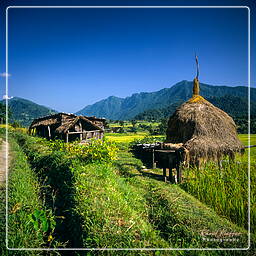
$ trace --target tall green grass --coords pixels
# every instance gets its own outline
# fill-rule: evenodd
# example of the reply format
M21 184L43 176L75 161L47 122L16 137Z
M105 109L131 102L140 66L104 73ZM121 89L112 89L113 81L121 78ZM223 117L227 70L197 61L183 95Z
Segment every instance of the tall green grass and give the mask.
M248 189L247 166L243 163L239 164L233 163L224 163L222 169L218 169L214 164L209 164L201 170L193 169L189 169L184 172L184 176L185 180L181 187L191 194L198 198L201 201L212 207L219 215L228 217L232 221L237 224L246 228L248 224Z
M243 156L237 156L236 161L230 162L227 160L223 162L223 166L221 169L212 163L208 163L205 167L199 170L191 168L184 171L184 182L181 187L211 207L220 215L226 217L235 223L246 228L248 225L248 149L245 153ZM255 179L256 181L255 155L251 154L251 196L250 200L251 206L251 224L254 230L256 223L255 192L256 188ZM242 141L246 144L248 136L241 136ZM252 144L255 144L255 135L252 135ZM255 148L251 149L252 154L255 150Z
M33 221L32 216L36 211L45 211L42 200L40 197L40 186L37 178L35 174L28 165L26 157L17 144L12 139L10 140L11 148L11 163L8 184L8 247L13 248L39 248L47 246L46 234L39 226L35 229L36 221Z

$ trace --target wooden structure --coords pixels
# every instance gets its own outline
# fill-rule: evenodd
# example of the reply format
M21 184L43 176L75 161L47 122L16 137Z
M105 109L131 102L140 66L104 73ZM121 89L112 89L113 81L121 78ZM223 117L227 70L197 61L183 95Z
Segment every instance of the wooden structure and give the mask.
M138 144L133 147L133 151L136 157L140 158L145 164L152 168L159 168L163 169L163 179L166 183L167 179L167 168L169 172L169 181L172 183L180 183L182 180L182 169L186 160L187 155L187 151L181 144L177 144L163 143L158 142L151 144Z
M43 117L34 120L31 124L29 128L30 134L35 134L44 137L48 139L62 139L67 142L72 141L79 139L81 141L86 141L92 138L98 139L102 139L104 134L104 129L105 119L97 118L95 117L77 116L73 114L61 113Z
M135 153L145 164L145 160L152 159L151 163L153 167L163 168L163 177L166 182L167 169L169 169L169 180L172 182L181 182L182 178L182 167L196 166L199 170L208 161L212 161L219 164L224 157L228 156L233 160L236 153L243 153L244 147L238 137L234 120L228 114L216 107L199 95L200 91L199 76L199 68L198 59L196 55L197 73L193 81L192 97L178 108L169 119L166 134L166 139L164 143L144 144L139 144L135 146ZM173 175L174 168L176 171L176 176Z

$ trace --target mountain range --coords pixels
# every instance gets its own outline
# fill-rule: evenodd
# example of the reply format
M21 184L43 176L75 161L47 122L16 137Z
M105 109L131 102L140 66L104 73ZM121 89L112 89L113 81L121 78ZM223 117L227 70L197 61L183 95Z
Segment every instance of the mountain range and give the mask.
M103 117L114 120L145 119L151 120L154 119L165 118L171 114L178 106L187 100L192 96L192 92L193 82L184 80L176 84L169 88L165 88L155 92L146 92L136 93L128 97L124 98L112 96L95 103L87 106L74 114L81 115ZM233 116L246 116L248 108L248 88L243 86L232 87L228 86L214 86L202 83L200 83L200 94L215 105ZM39 105L31 101L17 97L8 100L11 113L12 113L10 121L16 120L26 127L36 118L58 112L57 111L45 106ZM256 88L251 88L251 113L256 113Z
M166 109L171 109L169 113L182 103L189 99L192 95L193 82L184 80L176 84L169 88L165 88L155 92L146 92L136 93L130 96L131 97L122 98L111 96L94 104L86 106L86 107L76 113L80 115L93 115L114 120L125 120L132 119L145 112L145 111L149 111ZM242 108L247 105L248 92L248 88L243 86L232 87L226 86L214 86L202 83L200 83L200 95L215 103L217 102L219 107L222 106L221 102L229 95L229 101L224 104L231 104L235 109L237 106L236 101L245 103ZM251 88L251 102L255 108L256 94L256 88ZM240 111L236 109L235 112Z

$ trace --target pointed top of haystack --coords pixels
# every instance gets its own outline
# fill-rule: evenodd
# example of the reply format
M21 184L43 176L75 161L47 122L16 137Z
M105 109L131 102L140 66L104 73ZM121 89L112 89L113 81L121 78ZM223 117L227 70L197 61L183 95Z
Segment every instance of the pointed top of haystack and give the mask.
M196 64L197 68L197 74L193 81L193 97L195 97L199 95L200 90L199 83L199 78L198 80L199 74L199 64L197 55L195 55Z
M199 95L199 82L198 77L199 73L198 60L196 56L197 70L197 75L194 80L193 95L189 100L181 105L170 118L168 122L167 134L166 142L173 143L182 143L183 145L189 152L190 163L195 163L210 160L217 161L227 155L234 157L235 152L240 152L243 150L243 146L238 138L235 124L232 118L226 113L209 102Z

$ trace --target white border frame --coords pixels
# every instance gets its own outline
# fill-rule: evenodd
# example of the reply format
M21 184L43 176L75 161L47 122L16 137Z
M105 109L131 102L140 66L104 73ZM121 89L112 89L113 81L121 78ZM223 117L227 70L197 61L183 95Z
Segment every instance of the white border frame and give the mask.
M250 247L250 209L250 146L248 149L248 247L244 248L9 248L8 245L8 151L9 153L8 144L8 75L6 77L6 139L7 143L6 158L6 249L13 251L75 251L92 251L96 250L101 251L118 251L122 250L129 251L159 251L176 250L183 251L187 250L196 251L228 251L233 250L237 251L244 250L248 250ZM136 8L140 9L147 8L153 8L157 9L166 8L176 8L180 9L195 8L242 8L242 9L246 8L248 11L248 145L250 145L250 42L250 33L251 29L250 18L250 8L247 6L8 6L6 9L6 74L8 74L8 9L27 8L46 8L44 9L53 8L86 8L99 9L106 8L110 9Z

